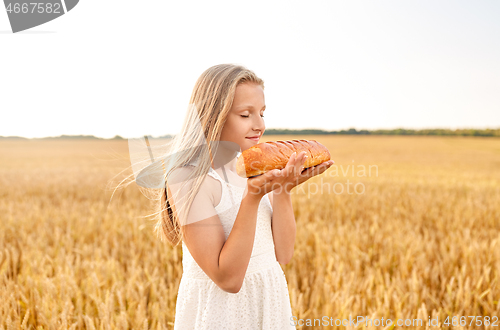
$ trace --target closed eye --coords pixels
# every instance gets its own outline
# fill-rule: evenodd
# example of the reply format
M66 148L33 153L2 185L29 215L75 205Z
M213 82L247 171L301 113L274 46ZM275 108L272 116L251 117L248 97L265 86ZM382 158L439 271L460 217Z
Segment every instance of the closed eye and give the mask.
M241 117L247 118L250 116L248 115L244 116L246 115L241 115ZM262 118L264 118L264 115L261 115Z

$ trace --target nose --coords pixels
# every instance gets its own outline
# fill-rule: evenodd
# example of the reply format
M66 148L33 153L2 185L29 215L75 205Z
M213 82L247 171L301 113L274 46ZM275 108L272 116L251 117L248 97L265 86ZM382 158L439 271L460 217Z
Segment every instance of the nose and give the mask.
M257 132L259 132L259 134L263 134L262 133L265 129L265 123L263 118L259 116L258 117L257 122L254 122L254 126L253 130Z

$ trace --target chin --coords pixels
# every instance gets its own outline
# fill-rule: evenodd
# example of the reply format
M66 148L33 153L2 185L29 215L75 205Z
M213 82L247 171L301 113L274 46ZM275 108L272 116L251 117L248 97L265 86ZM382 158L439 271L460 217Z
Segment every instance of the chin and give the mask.
M251 139L245 139L246 141L246 146L247 144L250 148L251 147L260 143L260 139L259 141L249 140Z
M252 141L248 141L242 145L241 148L241 152L242 152L246 150L255 145L255 143L250 142Z

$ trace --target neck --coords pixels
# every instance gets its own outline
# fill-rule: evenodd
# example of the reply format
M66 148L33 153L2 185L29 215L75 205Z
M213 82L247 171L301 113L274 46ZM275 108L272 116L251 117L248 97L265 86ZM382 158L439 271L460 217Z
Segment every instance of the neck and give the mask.
M219 143L217 149L216 155L215 155L213 160L212 167L215 169L219 168L223 166L227 169L231 171L236 172L236 166L237 156L240 148L236 149L233 145L223 143ZM220 141L223 142L225 141Z

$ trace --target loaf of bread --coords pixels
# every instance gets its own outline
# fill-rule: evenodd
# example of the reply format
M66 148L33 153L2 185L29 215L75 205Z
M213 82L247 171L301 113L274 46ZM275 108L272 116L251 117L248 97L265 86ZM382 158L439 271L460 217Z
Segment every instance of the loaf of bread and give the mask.
M275 169L281 169L285 168L291 156L294 152L298 153L305 151L307 157L304 166L305 169L322 163L330 160L330 154L327 148L320 143L314 140L289 140L287 141L270 141L258 144L242 152L237 160L236 169L238 175L245 178L253 177Z

